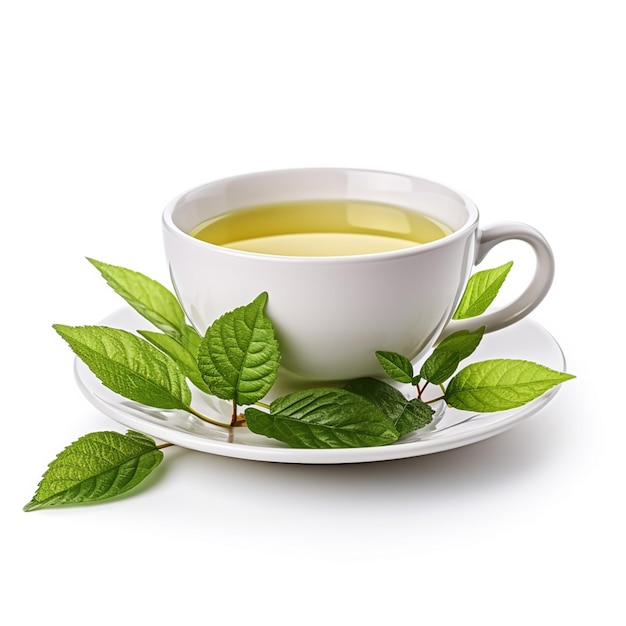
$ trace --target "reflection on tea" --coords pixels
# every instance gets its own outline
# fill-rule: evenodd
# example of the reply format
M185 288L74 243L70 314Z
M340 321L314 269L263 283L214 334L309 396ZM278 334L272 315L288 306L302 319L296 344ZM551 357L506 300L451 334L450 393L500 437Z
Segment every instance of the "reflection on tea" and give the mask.
M408 248L439 239L451 233L448 227L417 212L393 205L349 199L345 200L306 200L262 205L228 212L203 222L191 231L190 235L207 242L238 250L265 254L295 256L343 256L376 253Z

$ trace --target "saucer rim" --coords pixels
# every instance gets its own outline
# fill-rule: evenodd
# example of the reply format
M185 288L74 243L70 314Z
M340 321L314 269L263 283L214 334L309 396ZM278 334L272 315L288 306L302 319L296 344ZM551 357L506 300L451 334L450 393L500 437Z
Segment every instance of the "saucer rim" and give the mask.
M96 408L119 424L150 436L158 440L201 452L240 459L270 462L304 464L340 464L374 462L403 459L446 451L472 444L501 434L528 417L537 413L553 399L561 386L556 386L534 400L518 408L505 411L489 413L472 413L466 418L441 430L433 430L420 439L401 440L391 445L374 447L322 449L290 448L277 441L272 445L257 445L216 440L199 434L174 428L166 423L156 423L139 417L143 410L153 410L135 403L132 410L124 406L125 399L106 388L100 382L80 359L74 358L74 376L80 391ZM560 364L550 363L549 367L566 371L566 362L563 350L551 333L536 321L527 318L517 323L518 330L525 326L534 327L534 333L539 333L556 348ZM120 309L105 318L100 324L112 325L113 320L120 327L120 320L137 314L131 309ZM492 339L497 335L506 334L507 328L490 334ZM185 411L174 410L173 412L185 415ZM480 423L485 417L489 418L485 423ZM468 432L467 425L474 427Z

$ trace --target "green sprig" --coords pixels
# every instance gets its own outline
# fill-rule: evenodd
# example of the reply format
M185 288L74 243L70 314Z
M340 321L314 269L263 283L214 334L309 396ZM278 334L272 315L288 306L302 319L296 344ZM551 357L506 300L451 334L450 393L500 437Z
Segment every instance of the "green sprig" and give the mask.
M440 342L417 371L409 357L385 350L375 352L383 371L394 384L368 377L348 382L343 388L329 387L301 390L276 399L266 406L262 401L276 382L281 353L274 328L265 311L269 296L267 292L217 319L202 338L188 322L176 296L166 287L139 272L89 259L113 289L154 328L133 332L101 326L69 326L55 323L54 329L103 384L117 394L146 406L187 411L199 418L226 428L243 425L238 407L246 406L244 416L249 430L299 448L339 448L388 445L431 423L434 412L430 405L438 399L459 410L485 412L507 410L530 402L555 386L575 377L525 360L497 359L473 363L457 372L461 362L475 352L487 329L458 331ZM130 430L126 435L113 432L91 433L71 444L49 465L32 500L23 509L29 511L52 506L96 502L124 494L142 482L163 460L162 448L147 436ZM483 313L495 298L511 268L512 262L472 275L453 317L465 320ZM233 413L228 423L209 418L193 409L190 384L202 392L233 401ZM438 396L425 401L425 390L430 386L440 389ZM393 386L399 383L413 387L413 398Z

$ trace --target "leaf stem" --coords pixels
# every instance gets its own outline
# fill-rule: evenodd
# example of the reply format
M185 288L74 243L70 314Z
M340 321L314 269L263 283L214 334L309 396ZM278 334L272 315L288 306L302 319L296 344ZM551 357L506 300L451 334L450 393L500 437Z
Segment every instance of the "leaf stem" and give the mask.
M156 446L156 449L163 449L172 446L173 446L176 444L168 443L167 442Z
M218 426L226 428L230 428L230 424L228 424L214 420L200 413L191 407L189 406L185 408L189 412L200 419L208 423Z
M445 400L445 396L441 396L428 400L424 401L426 405L427 404L431 404L441 400Z
M420 390L419 385L415 386L417 387L418 395L418 399L421 399L424 392L429 383L430 382L426 381Z

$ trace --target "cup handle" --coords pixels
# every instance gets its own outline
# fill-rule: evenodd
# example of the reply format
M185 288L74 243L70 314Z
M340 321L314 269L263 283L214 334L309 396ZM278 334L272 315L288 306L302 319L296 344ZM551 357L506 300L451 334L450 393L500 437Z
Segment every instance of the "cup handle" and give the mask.
M520 240L530 245L535 255L536 265L534 276L527 287L518 298L503 308L491 313L487 313L463 320L451 320L443 331L438 341L460 330L472 330L484 325L488 333L508 326L527 316L543 299L549 290L553 281L555 266L553 253L546 239L534 228L525 224L512 222L492 225L478 232L478 240L474 265L479 264L493 247L507 240Z

